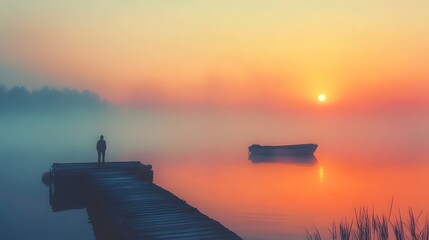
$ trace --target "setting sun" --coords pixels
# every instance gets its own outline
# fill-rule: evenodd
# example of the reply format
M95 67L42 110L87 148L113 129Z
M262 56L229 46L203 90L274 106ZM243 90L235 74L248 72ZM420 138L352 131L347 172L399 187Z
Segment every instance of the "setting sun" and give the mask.
M325 102L326 100L326 95L324 94L319 94L318 97L318 101L321 102Z

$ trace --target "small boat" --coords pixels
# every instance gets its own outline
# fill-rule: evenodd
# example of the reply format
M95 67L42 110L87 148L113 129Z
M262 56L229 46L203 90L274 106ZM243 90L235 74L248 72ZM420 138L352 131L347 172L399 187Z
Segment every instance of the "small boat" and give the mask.
M255 144L249 147L249 153L251 154L266 155L299 155L297 156L304 155L313 155L318 146L317 144L300 144L294 145L272 146L263 146Z

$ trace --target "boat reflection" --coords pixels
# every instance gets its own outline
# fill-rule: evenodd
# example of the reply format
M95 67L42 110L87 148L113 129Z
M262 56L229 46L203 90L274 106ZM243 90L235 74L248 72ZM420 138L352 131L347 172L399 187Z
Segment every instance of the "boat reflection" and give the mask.
M249 154L249 160L254 163L283 163L297 165L304 165L311 166L317 163L317 158L313 155L301 155L296 156L284 155L265 155L253 154Z

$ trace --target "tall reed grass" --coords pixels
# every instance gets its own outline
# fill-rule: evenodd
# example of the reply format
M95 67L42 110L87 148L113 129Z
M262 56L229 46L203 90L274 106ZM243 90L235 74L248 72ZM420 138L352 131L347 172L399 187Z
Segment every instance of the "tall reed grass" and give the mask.
M369 212L368 208L355 209L355 214L351 222L346 219L341 221L338 226L334 221L330 230L329 228L329 239L336 240L386 240L390 239L403 240L429 240L429 222L427 217L423 218L421 212L416 216L411 208L408 211L408 218L403 220L400 210L394 220L391 219L392 212L393 198L390 211L388 216L376 214L375 211ZM307 240L322 240L322 236L317 228L311 232L307 229Z

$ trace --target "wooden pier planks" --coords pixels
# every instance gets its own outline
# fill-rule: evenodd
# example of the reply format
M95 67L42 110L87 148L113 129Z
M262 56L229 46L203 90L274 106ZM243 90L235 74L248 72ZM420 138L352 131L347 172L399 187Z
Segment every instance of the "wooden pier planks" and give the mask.
M198 210L168 191L154 184L150 181L144 181L141 175L141 171L135 171L136 168L141 169L151 170L150 165L144 165L139 162L111 162L100 165L96 163L58 164L53 164L52 171L53 175L58 177L75 175L81 177L83 173L93 187L103 198L111 210L121 221L124 228L128 230L135 239L155 240L176 239L198 240L211 239L229 239L233 240L241 238L218 222L201 213Z

